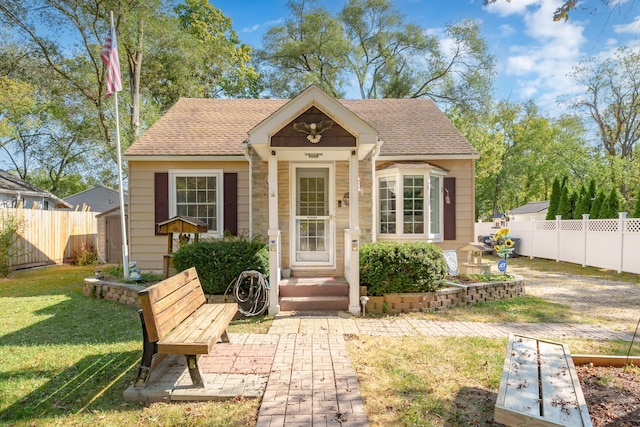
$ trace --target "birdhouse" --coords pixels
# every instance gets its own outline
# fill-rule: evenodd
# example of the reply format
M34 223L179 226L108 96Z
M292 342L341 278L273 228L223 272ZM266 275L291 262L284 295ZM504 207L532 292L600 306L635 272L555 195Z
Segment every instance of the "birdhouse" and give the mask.
M192 233L196 243L199 239L199 233L208 232L208 225L204 222L195 217L181 216L177 216L157 224L159 233L168 235L168 251L163 258L163 274L164 278L169 277L172 268L173 236L174 233L179 233L179 239L181 246L189 241Z

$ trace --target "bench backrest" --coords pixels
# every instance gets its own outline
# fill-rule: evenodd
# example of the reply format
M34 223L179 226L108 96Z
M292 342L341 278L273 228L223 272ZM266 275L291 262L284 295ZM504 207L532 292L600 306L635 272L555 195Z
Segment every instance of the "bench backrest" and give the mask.
M155 342L160 340L201 306L207 302L195 268L191 268L140 291L139 296L147 331L149 342Z

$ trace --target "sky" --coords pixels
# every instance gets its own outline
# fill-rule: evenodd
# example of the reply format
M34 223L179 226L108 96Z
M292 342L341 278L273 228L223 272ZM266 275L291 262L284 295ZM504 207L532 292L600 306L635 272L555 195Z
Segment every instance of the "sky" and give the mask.
M406 22L416 24L433 34L442 34L445 25L470 18L480 21L482 34L488 44L490 52L497 58L497 74L494 84L494 99L518 102L533 99L542 110L553 116L562 114L566 108L558 103L558 97L580 91L568 75L579 62L590 57L605 57L612 54L618 47L625 46L640 49L640 0L611 0L607 6L600 0L583 0L571 14L568 21L553 22L553 13L562 2L558 0L503 0L484 8L481 0L391 0L394 7L404 15ZM269 27L283 24L288 15L286 0L209 0L212 4L232 19L234 29L243 42L255 48L261 45L262 37ZM318 0L317 4L325 7L336 15L348 0ZM357 98L357 91L350 91L347 96Z

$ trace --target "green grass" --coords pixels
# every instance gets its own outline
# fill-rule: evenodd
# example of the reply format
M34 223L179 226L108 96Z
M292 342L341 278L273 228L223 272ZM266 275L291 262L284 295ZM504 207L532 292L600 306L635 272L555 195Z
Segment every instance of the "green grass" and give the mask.
M568 307L560 304L548 302L543 299L531 296L522 296L509 299L479 303L467 306L453 308L433 313L410 313L408 317L432 320L442 320L476 322L490 322L543 323L579 323L577 313Z
M215 425L245 426L254 423L259 400L243 400L202 404L145 405L125 402L121 394L133 383L141 353L141 334L139 317L135 308L109 301L86 298L82 294L83 278L93 276L93 267L55 266L14 272L8 279L0 280L0 311L4 320L0 325L0 425L33 426L49 425L72 426L96 425L105 426L136 425Z

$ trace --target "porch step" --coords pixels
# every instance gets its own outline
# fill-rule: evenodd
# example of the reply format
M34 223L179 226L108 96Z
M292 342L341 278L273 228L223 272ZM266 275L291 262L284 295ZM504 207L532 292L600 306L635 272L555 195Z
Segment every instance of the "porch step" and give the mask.
M280 308L283 311L311 311L334 310L347 310L349 302L349 285L344 278L338 277L294 277L281 280L279 284Z
M348 296L316 296L312 297L280 297L280 311L344 311L348 309Z

